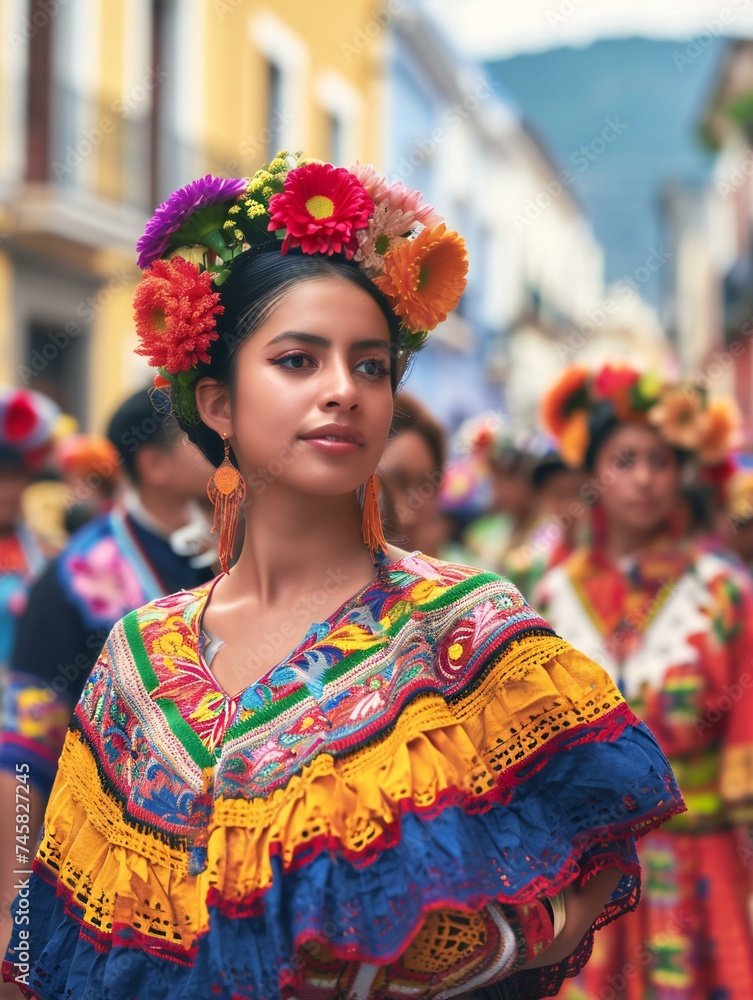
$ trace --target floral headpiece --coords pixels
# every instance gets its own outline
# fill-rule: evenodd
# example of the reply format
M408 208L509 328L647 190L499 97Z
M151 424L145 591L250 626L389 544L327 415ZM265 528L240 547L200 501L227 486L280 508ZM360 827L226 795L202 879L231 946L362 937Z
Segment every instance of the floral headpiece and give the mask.
M542 425L556 440L563 459L570 465L579 466L583 464L590 441L589 416L597 407L610 406L616 419L627 422L644 422L654 427L668 444L691 454L703 465L721 465L734 444L739 425L739 413L733 400L725 398L709 400L705 390L692 384L665 383L657 373L637 371L627 366L607 365L595 372L577 365L569 367L546 393L541 404Z
M49 452L61 417L61 412L57 404L43 394L27 389L19 389L9 386L0 386L0 453L3 459L17 460L32 471L42 465Z
M74 478L84 479L87 475L95 474L105 480L113 479L121 463L117 449L107 438L92 434L74 433L65 436L56 442L54 450L54 457L62 472Z
M416 192L399 183L390 184L369 166L355 166L349 170L283 151L250 179L223 179L209 175L175 192L157 210L138 243L138 263L144 272L134 300L139 353L161 372L154 384L169 390L173 409L186 420L196 420L194 385L200 374L197 365L209 363L211 345L218 337L216 317L223 312L219 290L229 275L228 263L247 250L279 241L281 255L296 246L305 254L340 254L355 261L384 293L401 322L400 350L413 351L423 347L429 332L455 308L466 285L467 257L463 241Z

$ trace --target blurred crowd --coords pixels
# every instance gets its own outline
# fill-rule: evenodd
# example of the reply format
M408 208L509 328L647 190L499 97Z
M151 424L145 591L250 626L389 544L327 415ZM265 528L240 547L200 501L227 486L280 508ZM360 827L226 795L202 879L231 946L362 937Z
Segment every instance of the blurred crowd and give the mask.
M748 669L753 630L753 455L745 449L733 405L711 403L697 387L666 386L655 375L609 364L596 373L573 367L543 397L540 426L513 433L504 413L481 413L449 434L426 405L403 389L396 396L393 428L379 468L386 539L403 548L509 577L561 635L603 665L658 738L680 781L689 811L644 840L644 901L618 937L605 929L582 978L562 996L643 996L662 983L689 990L681 996L753 996L721 992L741 954L750 957L753 889L749 817L742 808L753 788L753 762L749 759L753 680ZM219 572L206 485L213 470L160 406L159 390L140 390L117 407L103 436L81 433L73 421L40 393L8 387L0 389L0 655L4 707L0 737L0 787L10 794L19 761L32 762L31 826L38 829L72 710L112 625L129 611L167 593L200 585ZM13 894L10 882L2 887L5 907ZM722 938L730 954L719 960ZM697 992L702 976L710 992Z

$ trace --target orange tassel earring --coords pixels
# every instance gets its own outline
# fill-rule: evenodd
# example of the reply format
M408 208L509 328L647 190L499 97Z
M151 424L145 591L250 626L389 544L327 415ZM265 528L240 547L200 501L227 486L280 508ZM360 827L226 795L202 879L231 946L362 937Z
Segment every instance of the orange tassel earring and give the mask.
M380 488L380 483L376 473L372 473L365 485L363 496L363 518L362 522L363 540L372 553L380 552L386 554L386 545L378 499Z
M219 531L218 554L223 574L227 573L230 558L233 552L238 522L239 509L246 493L246 484L241 474L229 459L229 441L224 438L224 458L220 466L216 469L207 486L207 493L214 506L214 517L212 533Z

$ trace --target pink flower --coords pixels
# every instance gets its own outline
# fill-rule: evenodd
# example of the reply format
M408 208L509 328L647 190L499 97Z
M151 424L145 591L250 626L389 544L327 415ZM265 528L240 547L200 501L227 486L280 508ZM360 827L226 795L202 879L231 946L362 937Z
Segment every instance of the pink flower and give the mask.
M403 213L399 210L393 213L386 205L381 205L375 209L374 218L370 220L367 228L357 233L358 248L354 259L361 264L365 272L371 277L384 272L384 255L407 240L401 234L406 231Z
M390 188L389 182L383 177L377 174L373 166L357 164L350 168L350 172L360 181L369 196L375 204L384 200Z
M377 174L372 166L358 164L351 168L351 173L356 176L376 206L374 214L375 218L383 210L391 219L395 218L395 213L402 213L399 224L405 228L394 231L394 235L407 233L418 223L428 228L435 227L445 221L431 206L424 204L421 193L417 190L411 190L401 182L390 183L383 177ZM385 228L380 228L378 232L383 232Z
M433 228L441 224L444 220L431 205L424 204L421 191L409 189L401 182L396 182L389 187L383 197L378 200L377 207L387 206L391 214L400 212L402 224L408 228L402 231L407 233L417 222L427 228Z

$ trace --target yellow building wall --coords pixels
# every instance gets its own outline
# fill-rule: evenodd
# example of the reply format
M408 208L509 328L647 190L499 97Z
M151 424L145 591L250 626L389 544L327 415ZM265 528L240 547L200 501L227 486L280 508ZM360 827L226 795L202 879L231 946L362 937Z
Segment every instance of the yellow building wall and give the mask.
M338 77L356 97L361 110L353 136L354 159L381 165L381 127L383 50L386 38L384 9L396 0L202 0L196 0L203 16L197 51L191 55L200 68L205 91L196 128L201 148L196 176L208 171L244 176L258 169L267 159L267 60L252 27L259 17L275 23L299 46L304 55L297 92L301 102L294 108L300 141L291 143L312 156L328 158L327 115L317 96L316 83L326 73ZM135 340L131 301L139 274L135 264L135 247L126 254L102 247L102 253L79 253L75 241L68 247L41 239L39 253L62 260L86 259L87 272L102 282L86 307L92 330L89 354L87 391L88 429L102 432L113 409L150 374L144 361L133 354ZM117 203L125 190L124 119L117 109L123 93L125 74L125 21L130 0L99 0L98 43L92 56L96 61L98 83L88 126L102 131L101 141L91 155L91 187L105 202ZM12 311L13 266L0 241L0 380L15 380ZM15 0L0 0L0 25L4 5ZM0 91L0 116L4 105ZM0 223L5 213L0 203Z
M14 332L13 305L13 267L9 257L5 252L0 252L0 384L16 383L14 367L15 347L13 340Z
M314 92L315 81L322 73L336 74L355 92L364 110L353 141L355 158L379 166L382 155L382 94L386 14L383 0L277 0L272 4L257 0L203 0L205 119L199 131L204 141L204 164L196 175L209 171L244 177L266 163L267 92L265 55L253 38L254 19L263 16L281 24L303 48L306 69L300 81L301 104L296 110L308 155L327 158L327 117ZM131 302L138 275L133 256L118 261L110 255L102 273L110 275L103 286L94 324L90 358L89 407L91 428L101 431L120 400L136 387L139 371L146 377L146 365L132 354L135 342ZM102 0L102 97L104 105L117 99L122 71L122 25L124 0ZM111 153L103 158L98 184L104 196L114 197L121 188L122 178L112 175ZM124 283L119 276L132 268L133 280Z
M313 90L316 79L324 73L335 73L358 95L364 111L355 134L355 155L360 161L378 164L382 157L381 120L385 34L385 3L372 0L328 0L324 3L290 0L268 3L263 0L212 0L207 21L207 54L206 75L211 115L207 125L207 148L220 164L237 165L241 174L255 171L266 159L267 98L266 59L263 47L254 37L254 24L258 18L268 18L280 23L306 51L306 65L298 88L303 102L295 109L297 145L313 157L328 158L325 111Z

